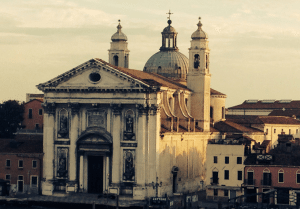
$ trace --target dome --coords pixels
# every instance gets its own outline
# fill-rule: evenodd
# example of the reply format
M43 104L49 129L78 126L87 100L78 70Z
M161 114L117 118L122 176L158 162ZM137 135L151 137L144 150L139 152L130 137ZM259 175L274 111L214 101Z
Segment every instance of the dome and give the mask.
M181 53L177 51L159 51L150 57L146 63L143 71L147 72L156 73L175 80L180 80L185 81L188 70L189 65L189 61L187 57Z
M127 41L127 37L121 30L122 27L119 22L119 25L117 27L118 31L114 34L112 35L111 40L114 41Z
M166 27L165 27L162 33L177 33L175 29L170 25Z
M194 39L206 39L208 38L207 34L203 31L201 27L202 27L202 23L199 21L198 25L197 23L198 29L192 34L191 38Z

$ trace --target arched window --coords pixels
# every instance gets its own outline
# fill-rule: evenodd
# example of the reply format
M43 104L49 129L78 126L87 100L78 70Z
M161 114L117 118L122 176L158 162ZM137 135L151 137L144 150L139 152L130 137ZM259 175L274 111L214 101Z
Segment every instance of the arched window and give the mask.
M68 138L69 128L69 122L68 111L65 109L61 109L59 113L59 118L58 123L59 121L58 127L59 125L58 130L58 138Z
M117 66L118 66L118 56L116 54L113 58L114 62L114 65Z
M278 183L284 183L284 170L282 169L281 168L278 172Z
M194 68L198 68L200 65L200 58L199 54L195 54L194 57Z
M267 168L266 167L263 171L263 174L262 185L269 186L271 186L271 174L269 169Z
M125 63L124 67L127 68L128 68L128 55L125 56L124 65Z
M299 168L296 172L296 183L299 184L300 184L300 170Z

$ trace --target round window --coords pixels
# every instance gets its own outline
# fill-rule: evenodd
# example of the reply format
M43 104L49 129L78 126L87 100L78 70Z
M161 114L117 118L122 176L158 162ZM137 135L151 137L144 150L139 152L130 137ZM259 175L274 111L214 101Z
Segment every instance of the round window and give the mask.
M95 72L93 74L92 72L89 76L89 79L93 82L98 82L101 78L100 74Z

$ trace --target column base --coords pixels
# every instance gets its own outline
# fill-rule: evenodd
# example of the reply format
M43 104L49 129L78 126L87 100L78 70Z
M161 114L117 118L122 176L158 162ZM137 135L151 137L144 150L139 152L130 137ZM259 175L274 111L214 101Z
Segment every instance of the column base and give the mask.
M46 181L47 182L42 182L42 195L50 195L52 196L53 194L54 186L52 182Z

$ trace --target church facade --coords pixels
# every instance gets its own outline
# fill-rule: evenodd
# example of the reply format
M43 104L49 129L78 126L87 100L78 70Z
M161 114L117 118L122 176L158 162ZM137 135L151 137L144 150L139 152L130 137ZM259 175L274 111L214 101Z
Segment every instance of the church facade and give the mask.
M164 67L165 60L155 60L160 64L157 68L149 63L145 65L144 71L128 69L129 65L129 51L127 47L127 37L121 30L121 24L117 25L118 31L112 37L111 49L109 51L109 63L97 58L88 61L48 81L37 86L44 94L44 161L42 191L43 195L53 195L57 192L114 193L127 196L129 199L140 200L156 196L172 195L178 193L197 191L203 187L200 182L205 182L206 174L206 147L209 139L219 139L223 136L217 131L211 131L210 124L224 119L225 113L225 101L226 95L210 88L210 76L208 38L199 20L198 28L192 35L189 59L183 58L184 54L178 55L176 40L177 33L168 20L168 25L162 33L162 46L160 50L161 54L180 57L176 64L169 60L168 68Z

